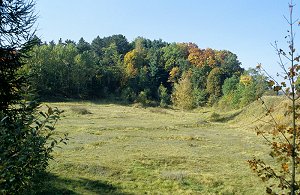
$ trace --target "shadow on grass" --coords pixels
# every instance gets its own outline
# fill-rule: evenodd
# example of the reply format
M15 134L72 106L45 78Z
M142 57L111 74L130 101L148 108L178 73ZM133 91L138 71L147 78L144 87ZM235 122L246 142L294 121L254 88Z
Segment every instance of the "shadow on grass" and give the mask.
M159 105L159 103L155 101L151 101L148 103L144 105L140 103L138 103L127 101L117 97L109 98L92 98L88 99L80 98L74 98L56 97L50 97L46 98L40 98L39 100L40 102L57 103L62 102L75 103L82 102L95 104L99 105L103 105L112 104L124 106L134 106L141 105L138 107L145 107L143 108L150 107L158 107Z
M58 96L54 96L56 97L43 97L39 98L39 101L42 102L56 103L63 102L70 102L68 103L76 102L74 103L83 102L89 102L95 104L104 105L109 104L124 105L122 106L132 105L133 103L134 102L129 102L121 99L119 98L70 98Z
M81 189L79 190L84 191L84 194L89 194L93 193L94 194L125 195L129 195L131 194L127 193L120 192L120 188L117 187L104 181L85 179L87 178L72 179L66 178L62 178L49 173L44 175L39 178L41 180L42 178L42 181L40 182L27 192L28 195L30 194L41 195L78 195L83 193L79 192L75 189Z
M234 119L237 116L243 111L241 109L240 111L232 113L233 114L230 114L223 116L219 114L215 113L212 113L210 120L212 122L227 122Z

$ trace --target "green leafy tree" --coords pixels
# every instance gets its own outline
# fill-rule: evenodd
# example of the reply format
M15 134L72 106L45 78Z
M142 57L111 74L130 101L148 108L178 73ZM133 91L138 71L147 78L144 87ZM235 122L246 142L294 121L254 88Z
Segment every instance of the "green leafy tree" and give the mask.
M37 93L42 97L48 97L53 92L51 86L50 88L50 83L53 83L50 79L54 77L55 73L53 72L52 71L51 64L48 66L52 59L52 50L54 46L50 45L45 45L37 46L37 45L33 47L29 53L31 57L26 59L26 63L25 65L27 70L31 76L30 78L31 84L32 87L37 90Z
M103 56L101 59L101 65L108 67L117 66L119 66L121 63L121 55L118 51L117 45L114 43L113 43L108 46L109 47L102 48Z
M225 79L224 83L222 87L222 91L224 95L226 95L233 94L234 92L237 88L239 82L239 78L238 77L234 75L235 76Z
M255 94L256 98L259 97L260 97L269 89L267 81L268 81L268 77L263 74L262 72L252 68L250 68L244 72L247 74L251 76L253 83L255 87Z
M195 104L197 106L202 106L206 105L208 97L208 94L205 89L200 89L194 88L193 93Z
M59 110L50 108L45 112L38 112L39 105L35 100L30 93L27 77L22 70L24 58L28 58L27 52L34 44L34 33L31 29L37 17L33 14L34 5L34 1L18 0L4 0L0 2L0 12L1 16L0 25L0 103L0 194L21 194L31 186L40 173L44 172L48 164L53 148L58 142L53 136L54 126L61 112Z
M73 90L72 90L74 82L72 82L72 76L76 70L74 66L75 64L75 58L78 53L75 44L71 43L72 44L61 45L63 44L58 44L53 48L54 56L55 57L51 67L56 73L54 78L55 78L56 83L54 87L54 93L55 95L55 91L56 91L66 97L75 96L73 95L77 92Z
M208 76L211 70L212 70L211 67L207 66L202 66L204 67L192 67L191 69L192 73L191 77L191 81L193 85L193 87L199 89L204 90L206 89L207 81Z
M209 94L209 100L210 104L214 104L222 95L222 91L223 77L223 73L220 68L216 68L212 69L208 76L207 81L206 89Z
M93 51L98 55L96 56L101 57L102 55L102 48L104 47L104 43L103 39L101 39L98 35L96 38L92 40L91 45L92 51Z
M83 37L81 37L76 45L77 49L79 53L82 53L86 51L90 51L91 49L91 45L87 42L85 41Z
M241 67L241 63L238 59L237 55L229 51L225 50L220 50L222 51L217 51L215 55L216 55L216 60L219 65L218 65L222 70L225 76L226 77L228 78L234 76L232 75L237 75L237 76L241 75L244 71Z
M257 100L258 97L261 97L262 94L259 96L256 95L256 87L255 82L251 80L249 83L245 84L240 82L236 91L237 93L234 94L234 98L239 98L236 103L236 108L240 108L247 105L256 100Z
M170 99L170 94L169 96L168 91L166 87L165 87L161 84L158 89L158 92L160 100L160 106L163 107L167 107L169 103Z
M144 90L140 92L139 93L137 97L137 102L141 103L143 106L146 106L150 104L149 97L148 99L149 95L149 90L145 89L147 90Z
M245 106L256 100L257 100L257 98L261 97L267 89L266 84L266 78L264 75L260 74L256 71L254 71L254 73L252 69L245 71L245 73L244 74L240 76L240 78L235 75L232 77L225 79L224 83L222 87L223 96L220 103L221 104L225 105L230 108L240 108Z
M84 51L83 53L79 54L77 54L74 58L74 65L72 65L71 76L71 89L73 96L83 98L81 99L86 99L94 93L94 90L90 88L94 85L93 84L92 82L95 75L96 69L96 62L97 58L93 52L89 51Z
M150 93L152 99L158 99L157 92L158 87L159 89L160 84L164 84L163 85L168 87L169 83L167 83L168 77L168 72L164 69L163 54L162 49L165 45L161 40L159 41L153 41L152 46L147 51L147 55L146 59L148 66L148 75L149 79L148 86Z
M169 71L174 67L181 67L187 64L188 61L187 60L188 50L186 45L184 44L173 43L167 46L162 49L164 53L163 54L163 58L165 62L165 68L168 72Z
M104 42L106 43L106 47L108 47L112 44L115 44L116 46L116 48L119 54L123 55L123 56L132 49L131 46L130 46L128 41L124 35L118 34L120 35L113 35L105 39L104 37Z
M152 47L152 45L151 40L147 39L143 37L140 36L136 38L131 44L133 48L140 52L143 50L146 50Z
M26 59L26 65L29 69L31 75L30 79L32 84L37 90L40 96L45 99L55 97L55 98L59 97L63 98L68 97L87 97L92 90L93 82L92 81L96 73L96 66L98 58L94 52L90 51L85 51L81 53L78 51L74 42L69 44L63 44L47 45L35 46L30 52L31 58Z
M124 71L122 59L121 55L118 50L117 46L115 43L111 43L108 47L102 48L102 50L103 54L98 67L97 74L102 76L101 77L101 83L99 84L101 88L102 97L105 97L110 94L116 93L116 91L120 89L122 82L122 78Z

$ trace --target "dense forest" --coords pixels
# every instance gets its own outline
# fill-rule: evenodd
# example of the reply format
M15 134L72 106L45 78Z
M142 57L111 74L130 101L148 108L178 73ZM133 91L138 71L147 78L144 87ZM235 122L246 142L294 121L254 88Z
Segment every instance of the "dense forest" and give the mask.
M197 106L212 105L218 103L237 108L247 104L262 94L267 87L264 83L265 77L254 69L245 71L242 67L237 55L227 50L215 50L210 48L202 49L193 43L168 43L161 40L151 40L140 37L129 43L124 35L114 35L107 37L97 37L90 43L81 38L78 42L69 40L45 43L38 39L37 44L29 53L31 57L26 60L25 70L30 76L33 87L41 99L64 99L68 98L77 99L112 99L129 103L138 102L144 105L159 105L164 107L171 104L183 109L189 109Z

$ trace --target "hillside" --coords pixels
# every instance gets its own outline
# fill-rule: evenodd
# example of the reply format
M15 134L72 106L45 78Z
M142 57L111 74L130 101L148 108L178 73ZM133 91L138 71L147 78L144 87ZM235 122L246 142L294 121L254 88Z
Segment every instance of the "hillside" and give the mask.
M283 122L289 122L287 117L285 116L284 115L286 111L287 107L292 103L285 97L281 96L264 96L259 100L255 101L243 108L238 111L238 115L232 120L230 122L232 125L247 129L253 129L257 126L265 129L269 127L270 126L265 123L268 121L272 121L273 116L275 120ZM272 117L270 115L266 115L268 109L269 111L270 109Z

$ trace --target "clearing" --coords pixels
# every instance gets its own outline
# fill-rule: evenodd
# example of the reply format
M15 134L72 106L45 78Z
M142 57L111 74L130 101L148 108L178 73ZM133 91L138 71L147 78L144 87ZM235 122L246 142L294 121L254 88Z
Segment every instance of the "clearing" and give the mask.
M251 126L253 121L247 117L241 118L237 111L218 114L212 108L203 108L190 111L156 108L144 108L136 106L130 106L85 102L70 102L66 103L50 103L51 106L65 110L64 115L57 125L57 132L68 133L70 139L67 145L62 145L54 151L54 159L50 163L49 170L51 174L45 178L47 189L41 189L41 194L175 194L265 194L265 189L258 177L250 170L247 161L254 156L261 157L266 156L268 149L262 138L257 136Z

